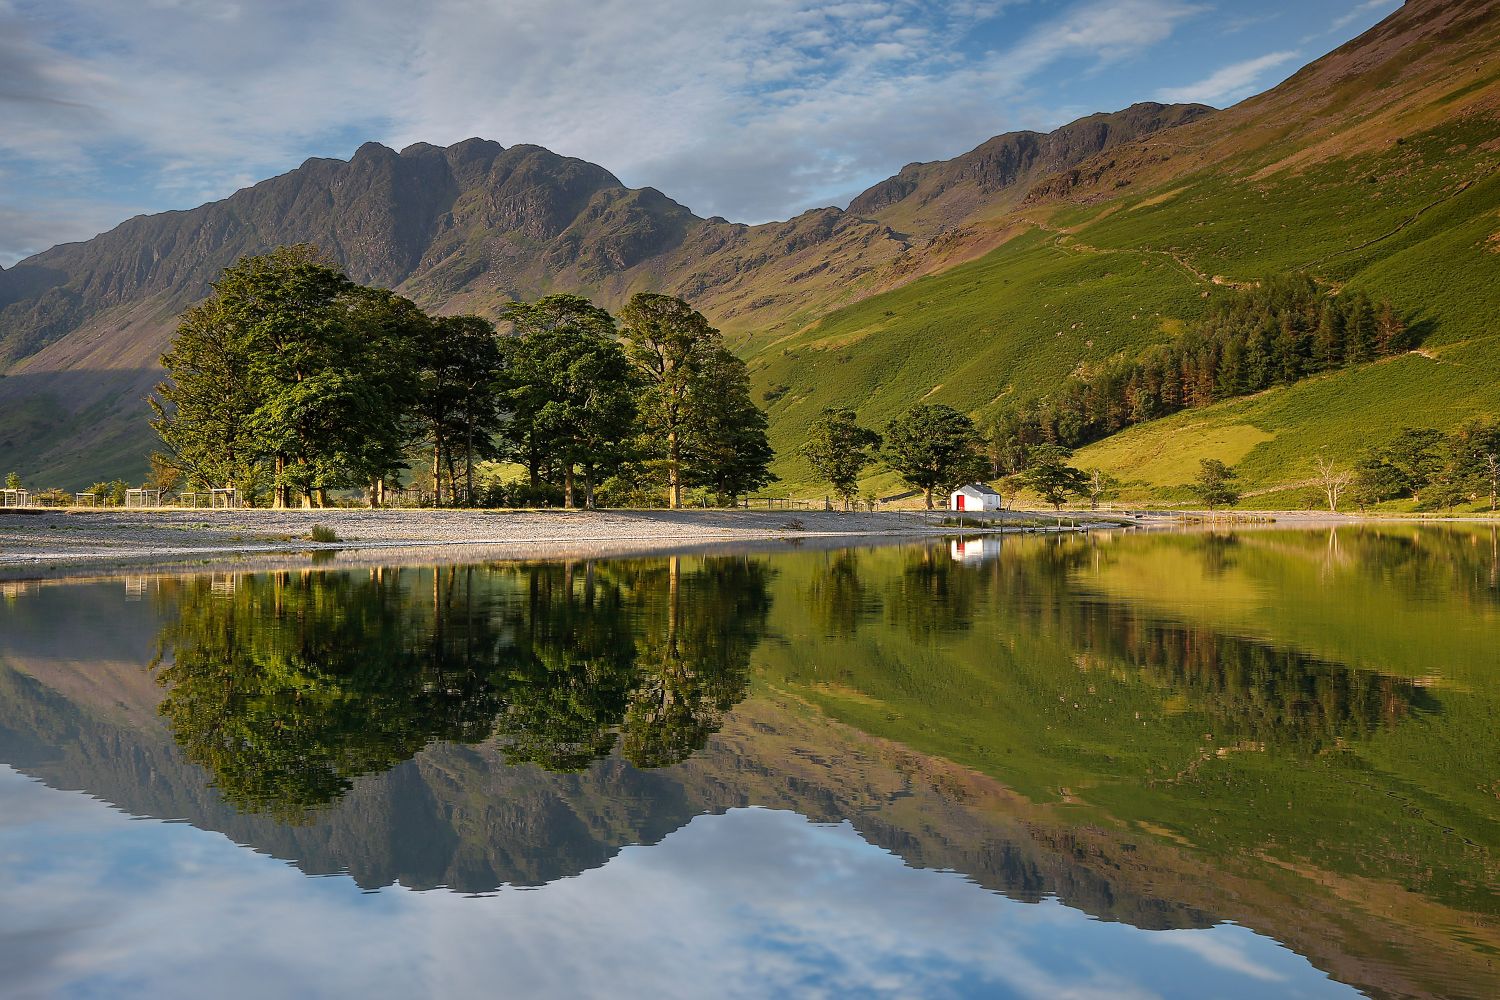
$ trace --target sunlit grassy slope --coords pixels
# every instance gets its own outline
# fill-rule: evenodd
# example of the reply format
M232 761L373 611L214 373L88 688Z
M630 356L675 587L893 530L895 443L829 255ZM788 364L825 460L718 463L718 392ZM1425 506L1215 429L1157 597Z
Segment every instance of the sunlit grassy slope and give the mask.
M1287 151L1274 148L1099 204L1034 207L1019 213L1033 228L978 261L848 307L758 353L751 362L760 389L785 389L770 407L784 490L816 493L810 469L796 454L810 420L826 405L852 406L873 427L918 401L944 402L977 416L1007 397L1041 396L1078 367L1166 339L1231 284L1285 271L1307 271L1331 288L1358 287L1395 302L1423 338L1420 352L1144 425L1080 452L1080 464L1106 467L1134 485L1127 498L1173 497L1207 456L1237 464L1253 500L1302 506L1313 454L1323 447L1342 458L1408 424L1448 428L1477 413L1500 411L1500 122L1487 114L1473 114L1419 133L1394 137L1378 151L1296 167L1277 166ZM879 493L895 480L875 474L867 485Z

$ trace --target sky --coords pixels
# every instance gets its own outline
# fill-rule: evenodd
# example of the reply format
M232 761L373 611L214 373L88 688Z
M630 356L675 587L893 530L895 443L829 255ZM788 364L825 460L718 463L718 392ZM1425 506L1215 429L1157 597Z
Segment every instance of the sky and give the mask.
M77 0L0 0L0 267L60 242L88 238L135 214L195 207L321 155L348 158L362 142L448 144L473 136L540 145L602 164L631 186L654 186L700 214L756 224L847 199L911 161L953 157L1006 130L1052 128L1082 116L1143 100L1198 101L1223 108L1274 85L1304 64L1362 32L1400 6L1396 0L752 0Z

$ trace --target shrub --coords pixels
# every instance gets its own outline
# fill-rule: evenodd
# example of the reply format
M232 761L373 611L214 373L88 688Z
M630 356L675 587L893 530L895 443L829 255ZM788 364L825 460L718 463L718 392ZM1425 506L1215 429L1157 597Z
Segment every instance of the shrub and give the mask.
M310 537L312 541L322 543L336 543L342 541L334 529L325 525L317 524L312 526L310 533Z

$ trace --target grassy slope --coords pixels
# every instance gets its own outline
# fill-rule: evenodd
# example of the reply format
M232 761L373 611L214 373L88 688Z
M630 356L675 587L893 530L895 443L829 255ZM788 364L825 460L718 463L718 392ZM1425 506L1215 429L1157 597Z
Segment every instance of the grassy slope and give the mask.
M795 453L807 424L824 406L855 406L862 420L878 427L916 401L942 402L975 413L1013 393L1062 380L1082 359L1106 357L1130 346L1164 338L1174 318L1196 315L1202 306L1193 277L1169 260L1149 255L1090 253L1059 245L1052 234L1033 230L981 259L841 310L803 332L773 344L750 361L758 386L787 385L790 391L770 406L773 443L781 457L778 470L789 486L807 487L812 473Z
M1081 452L1080 463L1105 467L1135 485L1126 499L1178 495L1202 456L1238 462L1254 501L1303 505L1313 496L1302 488L1317 448L1347 456L1405 423L1447 428L1479 412L1500 412L1500 329L1493 318L1500 314L1500 121L1474 113L1389 142L1379 150L1293 169L1276 165L1296 147L1265 147L1246 157L1100 205L1054 206L1023 213L1037 228L973 263L845 309L760 354L752 363L760 385L791 387L771 409L785 489L816 491L809 468L794 455L807 421L824 405L853 405L874 426L919 399L948 403L977 415L1004 396L1043 393L1078 365L1157 341L1204 309L1203 295L1223 294L1213 277L1246 282L1279 271L1305 270L1334 287L1357 287L1393 300L1422 332L1423 352L1147 424ZM895 482L887 473L867 484L878 492Z

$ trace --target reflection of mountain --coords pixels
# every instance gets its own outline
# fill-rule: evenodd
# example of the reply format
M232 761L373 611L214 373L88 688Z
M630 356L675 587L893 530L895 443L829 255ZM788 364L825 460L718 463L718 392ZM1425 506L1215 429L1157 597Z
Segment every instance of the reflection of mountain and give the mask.
M1349 665L1347 635L1329 627L1316 653L1274 629L1226 626L1224 615L1264 591L1301 593L1311 620L1357 619L1361 648L1397 647L1407 621L1396 604L1356 618L1370 569L1318 578L1321 591L1295 590L1308 551L1302 535L1199 545L1193 538L1009 539L981 566L952 561L947 545L790 553L775 559L684 559L471 568L152 582L156 600L126 606L129 586L44 587L0 609L0 756L54 786L85 789L135 814L183 818L315 873L347 872L359 884L486 890L502 884L539 885L604 864L625 844L653 844L697 815L749 805L788 809L819 822L844 822L914 866L954 870L1020 900L1055 894L1074 908L1148 928L1203 925L1212 913L1275 936L1341 979L1382 995L1462 995L1500 944L1491 891L1497 875L1492 762L1486 756L1500 688L1471 671L1465 688ZM1466 668L1483 652L1488 606L1442 576L1469 573L1470 536L1425 534L1420 569L1452 618L1448 661ZM1414 565L1404 545L1368 545L1369 556L1402 573ZM264 741L225 763L209 753L224 738ZM149 671L159 619L176 660ZM1195 589L1172 604L1154 566ZM102 639L89 623L115 623Z
M382 774L359 779L339 802L298 824L232 807L162 731L116 723L92 705L70 701L47 686L49 670L40 677L0 667L0 758L55 787L84 790L133 814L182 819L297 865L310 874L346 873L363 888L393 884L479 893L504 885L537 886L602 865L626 844L653 844L697 816L750 805L789 809L818 822L851 821L865 838L919 867L959 870L980 885L1029 902L1051 895L1094 915L1147 928L1207 926L1211 920L1196 908L1156 898L1130 882L1146 882L1146 866L1100 837L1033 828L1016 810L1025 804L992 782L857 737L762 698L742 704L702 753L675 767L643 771L616 755L577 773L548 773L530 764L510 765L496 746L439 744ZM107 669L124 675L144 668L120 665Z

